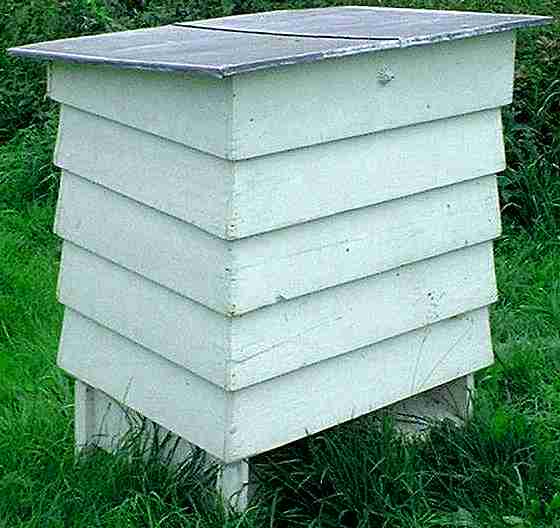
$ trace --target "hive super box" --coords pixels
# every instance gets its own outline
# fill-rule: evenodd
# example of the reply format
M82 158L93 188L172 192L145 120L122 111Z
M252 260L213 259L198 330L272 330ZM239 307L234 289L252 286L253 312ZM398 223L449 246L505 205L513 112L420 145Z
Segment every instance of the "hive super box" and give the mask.
M58 363L77 380L77 442L93 441L101 430L111 437L123 428L112 424L104 407L112 398L224 461L224 494L238 490L246 478L248 457L434 388L454 390L464 402L471 373L492 363L487 306L496 300L491 241L500 233L495 173L505 168L500 108L512 100L515 28L546 23L543 17L351 7L240 16L30 45L11 50L16 54L49 60L49 96L62 104L55 162L63 171L55 231L64 239L58 298L67 306Z

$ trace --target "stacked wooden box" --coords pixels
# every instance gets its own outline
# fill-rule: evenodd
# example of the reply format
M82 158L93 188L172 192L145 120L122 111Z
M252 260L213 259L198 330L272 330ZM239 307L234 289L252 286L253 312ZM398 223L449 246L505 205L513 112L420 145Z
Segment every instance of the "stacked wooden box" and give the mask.
M380 21L392 21L391 32L429 17L426 12L351 8L306 11L307 20L322 20L331 33L286 35L276 21L306 22L300 13L237 17L186 27L174 26L42 45L42 55L54 60L49 73L49 96L63 104L55 162L63 171L55 230L64 240L58 297L66 307L58 364L104 399L106 394L230 464L466 376L492 362L487 306L497 299L491 246L500 231L495 173L505 168L500 109L512 96L514 41L512 20L492 19L485 32L435 38L421 46L390 46L390 35L373 50ZM218 48L234 41L250 56L237 69L224 59L221 69L177 65L177 60L150 64L142 53L151 46L186 46L202 36ZM339 52L298 60L256 63L251 54L261 45L283 49L292 46L338 46ZM469 14L438 15L445 23L465 28ZM336 20L341 16L354 22L352 36ZM255 24L281 34L259 35ZM349 42L361 52L340 52ZM91 59L102 48L104 61ZM98 415L89 431L102 426ZM529 19L509 17L521 26Z

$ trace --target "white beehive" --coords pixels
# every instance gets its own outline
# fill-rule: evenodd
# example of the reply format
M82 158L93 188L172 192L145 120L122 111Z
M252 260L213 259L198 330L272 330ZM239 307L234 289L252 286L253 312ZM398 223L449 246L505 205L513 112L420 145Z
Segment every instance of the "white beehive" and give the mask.
M246 477L246 458L434 388L468 388L470 374L492 362L487 306L496 300L491 241L500 233L495 173L505 168L500 109L512 100L514 28L547 22L543 17L349 7L241 16L24 46L12 52L51 60L48 95L63 105L55 161L63 170L55 231L65 240L58 298L67 307L58 364L77 379L78 443L89 442L102 427L103 406L108 396L200 447L226 464L224 493L234 491ZM121 429L104 426L109 435Z

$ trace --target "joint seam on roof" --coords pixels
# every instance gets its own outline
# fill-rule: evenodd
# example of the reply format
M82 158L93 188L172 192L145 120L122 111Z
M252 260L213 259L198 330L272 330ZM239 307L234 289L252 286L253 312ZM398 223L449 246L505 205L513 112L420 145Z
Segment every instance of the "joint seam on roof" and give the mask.
M378 41L393 40L402 41L401 37L393 36L369 36L329 35L304 33L282 32L258 30L247 30L235 28L220 28L193 24L181 23L171 24L176 27L188 29L197 29L211 31L217 31L267 36L275 36L301 38L313 38L349 40L367 40Z

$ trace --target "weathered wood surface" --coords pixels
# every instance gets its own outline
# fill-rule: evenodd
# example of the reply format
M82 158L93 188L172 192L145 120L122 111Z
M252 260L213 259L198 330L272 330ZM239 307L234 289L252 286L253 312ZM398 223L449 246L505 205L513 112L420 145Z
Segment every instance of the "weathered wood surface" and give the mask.
M226 464L221 467L218 476L217 486L223 497L233 508L239 511L243 511L247 508L249 496L249 480L250 470L248 460L240 460Z
M67 309L59 354L59 366L89 385L106 393L226 462L244 459L369 412L471 373L490 364L492 360L487 309L480 309L297 371L239 391L229 393L126 339Z
M486 243L416 263L365 279L303 297L293 301L294 308L289 312L280 306L253 312L234 321L232 343L231 387L240 387L341 354L437 321L447 317L495 302L497 296L495 282L491 243Z
M17 55L45 59L96 64L108 64L117 67L188 71L196 74L223 77L254 70L304 62L311 62L392 48L401 48L482 35L551 22L551 17L544 17L449 11L438 11L361 7L334 7L336 8L269 12L171 25L155 28L60 40L13 48L9 52Z
M121 438L125 431L116 420L109 420L109 427L110 432L108 438L104 435L105 423L96 411L102 394L76 379L74 394L74 434L76 450L77 452L84 448L92 445L97 442L101 443L104 447L113 448L113 439ZM108 442L103 442L101 438L106 438ZM110 412L110 407L106 412Z
M117 263L212 309L231 316L237 316L263 306L277 303L473 244L495 238L500 231L495 177L491 176L336 215L237 241L224 241L186 223L69 173L63 173L55 229L61 237Z
M234 164L225 160L159 137L77 109L66 105L62 105L54 162L59 167L105 186L136 200L198 226L225 239L228 225L232 220L230 212L230 203L233 197L233 176Z
M395 424L402 433L420 434L426 431L436 422L440 420L451 420L458 425L463 425L467 419L472 416L473 406L475 395L475 387L474 374L470 374L445 384L396 403L387 408L387 412L395 419Z
M232 422L236 429L232 432L229 447L231 459L242 458L256 452L262 452L393 403L478 370L493 363L487 309L481 309L377 344L318 364L232 394Z
M204 378L228 390L237 390L327 359L489 304L497 299L491 243L480 244L419 262L367 278L255 311L238 318L228 318L69 243L64 244L58 297L62 303L105 326Z
M139 442L138 446L147 458L157 452L161 460L176 465L183 464L193 456L194 445L118 402L104 393L76 379L75 384L74 414L75 418L75 437L76 451L95 446L111 452L129 445L133 440ZM241 460L219 468L216 486L224 500L240 511L247 507L249 491L249 465L247 461ZM206 463L215 464L219 462L213 457L206 455Z
M194 446L185 440L180 438L154 422L145 418L101 392L88 386L79 380L75 380L75 418L77 424L87 423L88 436L82 436L84 428L76 427L76 446L78 450L86 446L93 445L112 451L125 443L132 427L133 435L141 434L144 443L150 447L157 431L158 445L162 446L164 438L169 436L170 440L166 445L174 449L172 462L180 464L190 456ZM422 433L437 420L450 419L460 424L471 416L475 394L474 374L470 374L434 388L415 395L374 412L377 416L388 415L393 417L399 430L406 433ZM247 467L238 467L239 472L233 471L231 484L238 483L238 489L246 488L247 476L251 471L248 461L242 461ZM84 411L87 407L86 402L91 403L98 412L85 415ZM143 427L141 433L136 426L141 422ZM212 463L217 460L207 455L208 461ZM165 457L172 454L169 449L165 449Z
M75 380L75 398L76 446L78 450L91 445L96 445L108 451L112 451L127 442L130 438L131 427L134 436L141 434L141 442L149 450L157 437L157 445L162 458L169 460L174 464L181 464L192 455L193 445L152 421L141 417L142 428L141 433L137 427L140 417L136 412L124 406L100 391L88 386L79 380ZM459 424L469 415L474 391L474 376L470 374L383 408L375 413L379 415L388 414L396 418L396 425L402 432L421 433L435 420L446 419L456 420ZM244 509L248 504L251 493L250 477L252 466L249 460L240 460L223 466L217 482L218 489L224 499L238 509ZM77 425L87 423L88 436L83 436L84 430ZM208 463L220 462L213 457L206 455ZM92 406L97 412L86 413Z
M85 66L74 64L51 63L48 72L48 96L57 101L126 124L203 151L227 158L227 151L231 149L230 127L232 98L232 79L219 80L191 77L181 73L170 73L151 71L119 70L108 66Z
M227 386L227 373L231 344L231 319L123 268L65 241L63 248L58 290L59 301L120 334L187 368L216 385Z
M461 381L492 362L487 306L496 299L491 240L500 232L495 176L487 175L504 168L499 108L512 100L514 27L546 22L540 18L347 8L309 13L303 24L296 13L269 14L80 39L21 48L14 53L61 59L49 68L49 96L64 104L56 158L64 173L55 229L65 240L59 297L67 305L58 362L77 379L77 444L85 444L100 423L106 432L123 431L123 413L112 408L103 424L102 411L112 397L227 463L221 485L227 495L247 479L246 458L442 385L465 388ZM322 17L344 13L333 25Z
M498 172L505 168L500 110L496 109L439 120L427 123L237 162L227 161L63 104L54 163L62 168L199 227L221 238L236 239L401 197Z
M148 72L99 66L55 63L50 66L49 95L55 100L227 159L239 160L370 133L503 106L512 100L514 35L508 32L414 48L382 51L372 54L256 72L225 80L193 78L181 73ZM379 82L378 72L390 71L395 78L389 83Z
M66 309L60 344L58 362L60 366L88 385L102 391L115 399L223 460L223 435L228 419L226 413L226 393L218 387L135 344L78 315L70 309Z
M301 65L269 71L261 71L233 78L232 158L240 159L414 124L507 105L512 100L514 41L513 33L503 33L415 48L385 51L375 54L352 57L342 61L326 61L311 65ZM395 78L387 83L379 82L383 72Z

